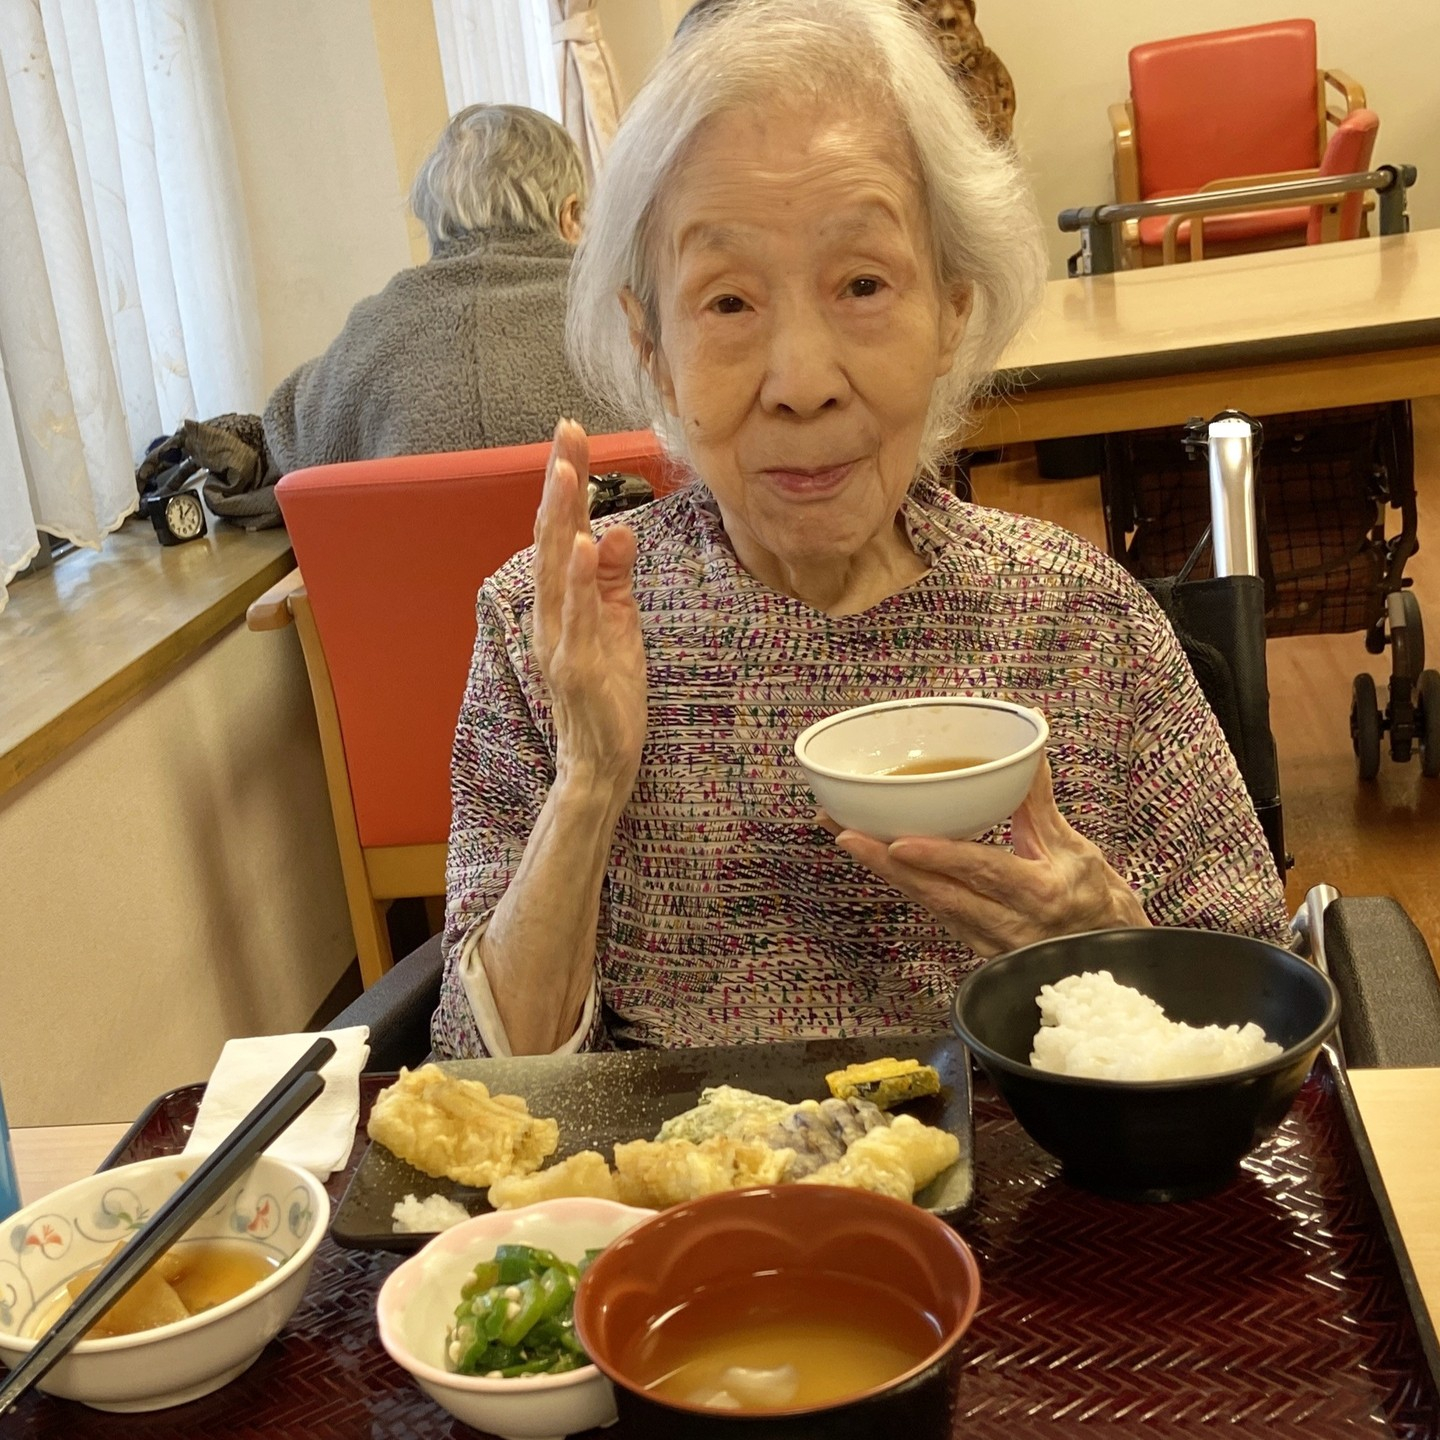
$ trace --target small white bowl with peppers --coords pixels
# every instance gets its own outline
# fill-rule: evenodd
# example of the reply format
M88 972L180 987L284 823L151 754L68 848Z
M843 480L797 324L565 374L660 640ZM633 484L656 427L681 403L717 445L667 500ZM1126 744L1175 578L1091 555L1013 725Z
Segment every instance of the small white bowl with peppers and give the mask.
M587 1256L654 1215L652 1211L591 1198L560 1198L525 1207L480 1215L440 1233L387 1278L377 1299L377 1324L384 1348L440 1406L471 1427L513 1440L552 1440L613 1422L616 1408L610 1383L577 1347L570 1322L574 1281Z

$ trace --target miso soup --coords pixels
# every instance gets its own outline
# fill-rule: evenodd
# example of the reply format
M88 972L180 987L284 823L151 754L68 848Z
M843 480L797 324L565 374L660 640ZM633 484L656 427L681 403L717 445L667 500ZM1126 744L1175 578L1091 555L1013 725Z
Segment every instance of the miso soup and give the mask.
M161 1254L138 1281L94 1322L82 1338L99 1339L135 1333L182 1320L230 1300L260 1282L279 1267L281 1256L255 1244L229 1239L181 1240ZM47 1302L38 1306L26 1328L27 1334L38 1337L51 1327L104 1267L95 1265L79 1272ZM122 1247L117 1246L105 1263Z
M884 776L913 776L935 774L961 770L989 763L990 757L964 756L952 756L935 758L916 758L873 773Z
M623 1368L659 1398L677 1403L736 1411L803 1410L832 1403L887 1384L925 1360L939 1345L940 1328L926 1311L897 1292L873 1282L836 1274L744 1276L729 1284L707 1288L662 1317L635 1341Z

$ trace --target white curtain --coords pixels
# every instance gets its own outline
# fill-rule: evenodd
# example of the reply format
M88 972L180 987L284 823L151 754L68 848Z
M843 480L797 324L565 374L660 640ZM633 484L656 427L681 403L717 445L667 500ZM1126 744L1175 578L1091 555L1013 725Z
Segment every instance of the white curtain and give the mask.
M210 0L0 0L0 379L0 608L5 603L4 584L36 554L40 530L94 548L137 506L133 467L152 439L175 429L183 418L259 409L260 345L254 280Z
M604 40L594 0L549 0L553 38L560 84L561 119L581 150L588 181L592 182L617 127L622 104L620 89L609 49Z
M541 111L564 123L546 0L432 0L448 107L451 113L474 103L505 103L523 105Z

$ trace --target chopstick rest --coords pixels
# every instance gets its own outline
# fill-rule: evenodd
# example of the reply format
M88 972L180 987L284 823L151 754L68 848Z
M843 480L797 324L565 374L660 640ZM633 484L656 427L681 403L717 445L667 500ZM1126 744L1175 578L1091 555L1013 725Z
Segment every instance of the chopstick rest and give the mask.
M332 1041L322 1036L306 1051L225 1140L156 1211L153 1217L106 1265L0 1386L0 1416L71 1349L101 1314L130 1289L151 1264L205 1214L268 1145L324 1090L324 1081L317 1071L336 1051Z

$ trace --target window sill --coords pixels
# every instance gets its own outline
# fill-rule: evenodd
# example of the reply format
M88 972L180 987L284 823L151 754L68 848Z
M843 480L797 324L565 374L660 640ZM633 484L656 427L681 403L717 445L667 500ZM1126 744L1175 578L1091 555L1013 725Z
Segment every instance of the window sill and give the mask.
M159 546L148 522L132 520L107 539L101 552L79 550L61 557L52 568L12 585L0 629L0 795L14 787L243 616L249 603L294 567L293 551L284 528L249 533L220 524L201 541L174 547Z

